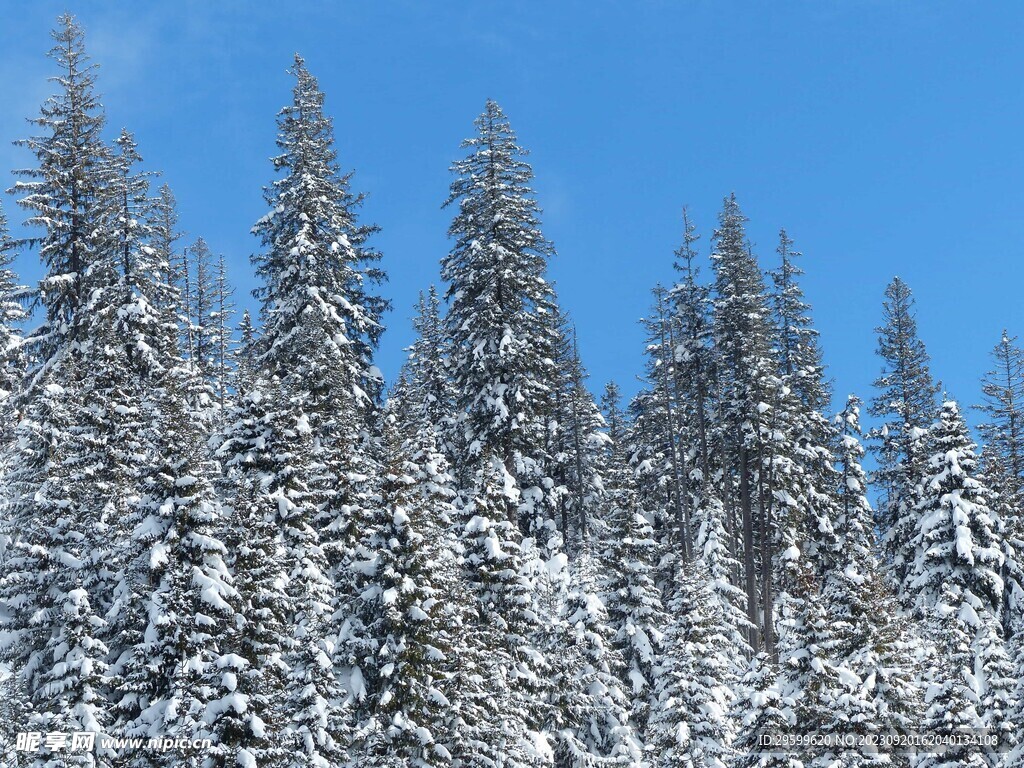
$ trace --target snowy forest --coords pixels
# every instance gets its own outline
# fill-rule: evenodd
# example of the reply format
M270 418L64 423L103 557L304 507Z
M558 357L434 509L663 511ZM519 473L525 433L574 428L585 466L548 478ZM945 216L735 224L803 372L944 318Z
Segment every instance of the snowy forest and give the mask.
M180 233L173 191L142 165L145 150L128 131L110 135L82 28L64 15L53 32L51 93L18 142L27 161L9 195L31 235L17 238L0 211L0 766L514 768L620 766L659 768L832 768L879 765L931 768L1019 768L1024 759L1024 353L1009 331L995 345L981 403L952 402L932 377L907 283L893 278L879 306L877 382L864 399L832 392L802 281L799 247L783 229L774 253L754 253L736 195L724 198L714 232L701 234L684 211L673 285L654 287L646 320L644 387L626 403L615 383L591 384L568 317L545 273L555 245L545 238L525 151L498 103L487 100L451 166L451 187L437 197L450 214L449 251L439 256L438 287L423 286L406 364L389 383L373 361L383 327L387 257L375 248L376 225L360 220L361 191L335 149L334 127L316 78L297 55L277 119L277 154L267 167L266 214L253 225L256 312L236 314L225 265L201 239ZM44 275L30 288L14 273L14 258L37 255ZM86 749L47 738L60 733L98 736ZM154 736L180 740L173 750L146 748Z

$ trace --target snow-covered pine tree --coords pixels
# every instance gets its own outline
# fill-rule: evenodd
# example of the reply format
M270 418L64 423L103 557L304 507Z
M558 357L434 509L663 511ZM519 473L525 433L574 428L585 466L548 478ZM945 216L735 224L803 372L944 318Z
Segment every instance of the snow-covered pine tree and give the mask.
M249 310L244 309L237 330L237 340L231 352L231 365L233 373L232 386L236 394L250 391L257 371L255 361L258 354L257 347L257 335Z
M111 587L99 572L93 557L109 554L106 527L93 517L96 502L89 498L79 475L93 468L98 447L95 434L76 405L78 387L85 385L84 375L73 369L62 373L63 386L51 382L32 399L30 415L18 427L24 443L31 440L32 450L18 453L19 469L8 482L11 499L4 511L5 532L13 539L0 578L0 604L3 617L4 643L0 651L27 692L30 705L18 730L107 733L113 719L104 692L108 662L104 597ZM65 754L40 755L33 765L48 768L64 764L88 766L98 765L102 755L81 754L64 763ZM69 509L82 510L74 516L67 514Z
M1024 351L1018 345L1016 337L1010 337L1005 330L991 354L996 367L984 377L982 382L983 402L978 408L986 414L986 421L979 428L985 444L982 460L985 483L997 497L992 503L997 508L1004 527L1004 565L1002 575L1005 584L1004 629L1008 636L1024 631L1024 520L1024 411Z
M14 171L28 180L17 181L12 191L21 196L17 203L31 212L27 223L45 229L38 241L39 255L47 271L38 288L37 300L45 312L41 323L26 340L36 368L47 366L72 330L75 313L88 298L83 284L98 247L97 238L104 237L102 194L108 180L110 153L101 136L106 118L95 90L96 68L85 52L83 31L72 15L63 14L51 35L55 43L48 55L59 67L59 74L52 78L59 90L42 105L39 116L30 121L41 129L41 134L15 143L29 149L38 161L36 167Z
M979 696L980 687L975 668L976 662L970 625L974 609L962 583L950 582L938 586L934 601L924 609L928 636L937 646L942 661L932 671L925 695L926 710L919 729L922 733L947 735L965 731L979 733L984 727ZM989 760L983 751L969 744L952 746L941 752L923 752L915 762L916 768L988 768L999 764Z
M1002 606L1002 581L999 575L1003 558L997 520L988 506L989 491L978 481L975 448L956 401L946 401L942 407L938 420L929 433L924 471L918 482L920 488L915 513L917 523L911 543L914 561L902 588L914 607L924 609L937 603L944 583L961 587L968 600L973 595L987 611L998 616Z
M169 185L164 184L159 188L156 199L152 203L153 211L151 225L152 234L151 245L155 252L153 258L163 266L163 281L173 290L176 301L173 307L160 307L173 309L177 317L181 315L181 304L183 300L184 276L182 272L184 258L178 245L183 235L179 228L179 218L176 199Z
M206 382L215 400L217 338L217 328L215 319L216 305L216 276L215 257L204 238L199 237L186 250L184 257L185 278L187 287L183 294L185 300L185 332L190 363Z
M556 679L552 688L554 695L555 765L559 768L580 768L593 765L636 765L642 758L641 745L630 721L630 702L623 689L624 661L614 643L605 607L595 590L600 562L586 549L571 562L570 588L559 623L560 633L556 635L560 644L552 658Z
M549 474L555 483L558 512L556 519L568 555L573 558L589 547L593 527L601 525L600 510L603 495L602 462L605 444L609 438L605 435L603 418L586 385L588 375L581 360L574 328L565 337L563 353L556 360L559 378L553 387L554 395L550 413L549 446L546 452L550 458Z
M679 407L683 416L684 463L689 471L686 480L693 507L693 534L699 537L699 529L707 518L709 505L721 504L721 493L715 481L716 467L712 464L715 359L712 343L710 287L700 283L695 244L699 237L685 207L683 212L684 228L683 244L676 252L675 267L682 277L669 292L678 326L678 337L674 346L674 369ZM700 557L700 550L695 545L695 556Z
M21 379L24 374L24 363L20 348L21 341L20 326L28 317L23 303L27 299L26 288L20 285L13 267L17 247L9 232L7 219L1 206L0 209L0 402L19 388Z
M335 673L332 616L335 593L325 549L316 520L324 496L314 484L321 469L315 464L314 439L307 414L293 405L298 393L292 381L285 385L276 380L258 380L231 417L236 420L227 430L228 439L221 448L238 490L236 494L254 507L248 514L261 515L277 524L282 552L277 561L282 569L277 578L284 590L277 607L286 628L277 640L281 662L286 669L287 686L282 700L276 703L288 720L275 738L290 752L290 765L309 766L342 759L349 736L340 706L343 693Z
M990 491L977 479L975 447L955 401L944 402L937 422L929 432L929 454L918 492L917 523L911 543L915 561L904 585L904 593L923 619L944 611L943 605L952 605L962 631L967 638L972 661L969 667L976 689L974 706L984 725L996 733L1011 730L1004 718L1011 699L1008 658L1003 644L1000 621L1004 600L1001 573L1004 555L999 521L988 505ZM951 653L960 653L958 640L949 647ZM950 594L957 602L943 603Z
M361 736L357 745L360 764L375 766L439 766L448 764L455 740L456 716L447 695L462 682L451 674L456 660L450 656L459 630L448 623L453 615L448 604L455 599L457 567L452 556L453 490L446 459L436 446L435 425L423 422L415 433L403 433L401 425L411 419L398 413L409 405L392 398L384 427L384 470L378 506L365 531L355 567L359 573L360 609L353 622L355 630L348 643L365 689L356 696L356 713Z
M768 520L772 500L764 482L770 474L758 470L772 464L761 437L764 414L771 409L772 395L778 391L776 364L771 352L774 331L763 276L746 240L744 225L746 219L732 194L725 202L714 238L714 250L711 257L715 275L713 306L713 336L718 358L718 378L722 400L720 413L727 491L723 499L727 507L738 509L743 560L743 582L747 596L749 621L760 630L753 637L755 649L763 642L770 655L774 652L772 609L774 601L771 573L767 565L776 561ZM775 514L776 527L786 526L787 521ZM793 561L793 552L787 547L786 553Z
M283 498L284 512L289 511L288 484L293 471L287 463L290 437L297 437L294 424L286 424L279 405L285 398L278 382L260 380L249 393L240 396L228 416L232 421L224 428L227 438L215 454L224 464L226 476L222 483L222 496L232 501L227 535L228 565L238 597L238 626L224 640L224 672L235 674L236 689L211 705L210 711L214 756L224 765L284 766L293 758L286 735L292 715L299 711L294 697L305 695L289 683L290 669L282 656L293 646L293 595L288 593L288 575L296 561L286 549L277 498Z
M794 260L803 255L793 249L794 243L783 228L779 234L779 244L776 252L779 256L779 266L770 272L774 287L773 296L773 313L778 326L779 354L782 371L802 403L812 410L820 411L828 406L829 395L828 388L824 381L822 357L819 342L819 333L814 329L809 315L811 307L806 303L799 279L804 273Z
M653 515L653 522L668 556L662 565L664 582L673 583L673 571L691 558L693 541L692 501L689 486L690 469L685 464L682 428L684 423L675 358L678 344L678 320L668 290L659 284L652 291L654 299L649 316L641 321L646 333L646 388L633 399L631 406L634 416L633 449L646 477L641 478L639 486L641 504Z
M778 268L770 273L774 287L772 298L776 334L774 344L778 362L779 381L772 396L772 409L766 416L767 427L765 440L769 457L768 490L774 495L772 512L776 552L780 562L775 566L778 591L793 589L792 580L786 576L793 562L786 554L798 540L803 542L805 557L812 561L820 576L831 568L829 542L834 540L835 507L833 490L836 483L831 450L836 441L833 425L823 414L831 399L830 387L825 378L817 331L810 320L811 307L806 301L799 281L804 272L794 262L801 254L793 249L793 240L782 229L777 250L780 261Z
M230 391L233 371L232 349L233 345L231 323L235 311L232 299L233 290L228 280L224 256L222 254L217 257L216 272L214 279L214 298L211 319L213 328L214 390L217 398L219 412L224 413L229 404Z
M538 754L550 754L551 747L541 729L550 719L545 700L537 696L548 674L548 663L531 639L537 629L529 579L524 574L524 559L521 535L514 521L519 502L517 485L498 456L486 456L473 485L478 489L462 513L463 574L469 597L460 646L456 655L461 664L457 673L462 682L452 699L460 720L452 756L458 765L475 766L507 765L517 767L538 765Z
M924 345L918 335L912 293L905 282L896 276L886 289L883 304L883 325L876 329L879 335L878 352L883 362L882 374L873 382L877 392L870 404L869 414L883 421L882 427L873 434L878 464L875 480L886 496L877 513L877 521L882 531L884 550L896 582L901 584L912 567L912 555L908 550L916 502L914 491L922 459L917 450L921 433L931 424L935 410L937 389L929 370L929 358Z
M331 566L336 587L336 622L345 622L348 601L354 597L347 564L358 537L359 520L367 503L368 481L375 473L371 432L383 382L371 358L382 330L381 315L389 303L373 293L373 286L385 278L376 264L381 256L366 243L377 227L358 223L357 212L363 197L350 191L350 176L339 172L332 121L323 111L324 95L301 57L297 56L290 71L295 79L291 102L279 112L277 145L282 153L272 160L280 176L263 192L270 211L253 227L264 248L254 259L262 284L254 293L260 301L261 335L254 363L264 380L277 379L286 397L275 406L310 434L307 476L303 477L318 515L313 524Z
M237 597L225 564L227 548L221 539L227 520L210 478L203 431L190 412L188 389L195 387L192 371L180 366L165 373L155 394L160 404L154 431L160 438L138 502L145 516L133 535L144 548L145 584L153 586L146 602L147 623L120 678L123 695L118 704L123 716L134 716L124 732L130 736L197 739L219 731L215 716L224 712L219 702L237 689L237 667L223 649L236 626ZM128 757L140 766L175 764L185 756L178 754L136 754Z
M731 768L804 768L804 764L792 748L783 747L774 749L762 742L770 737L793 733L794 721L792 712L783 699L778 680L778 667L767 654L763 652L754 657L738 688L739 694L735 700L731 714L736 723L737 734L733 744L733 756L730 764Z
M655 570L661 558L650 522L639 505L622 446L612 454L620 470L609 477L609 538L604 555L604 591L609 623L614 633L612 641L625 662L623 683L632 700L631 716L641 738L646 738L648 717L655 695L655 670L666 620L661 592L655 580Z
M489 100L475 123L479 134L461 143L471 154L451 165L455 178L445 205L458 209L448 232L455 242L442 261L442 276L449 285L446 295L449 304L445 324L451 343L449 368L455 394L456 416L452 436L456 477L470 483L482 463L498 458L520 493L520 508L510 510L512 522L546 546L554 528L543 498L545 421L540 409L548 401L550 384L555 378L548 318L555 301L553 289L544 278L548 258L555 252L540 230L540 210L529 186L533 172L505 114L496 102Z
M825 573L821 596L831 622L831 637L826 650L835 663L847 669L860 679L845 698L837 702L836 711L843 718L828 727L832 732L905 734L915 731L921 712L920 693L916 686L912 651L914 639L899 616L895 594L883 575L877 558L872 508L867 498L868 486L862 463L865 451L861 443L860 400L850 395L843 411L837 418L841 431L836 452L839 472L838 497L839 515L836 522L832 567ZM894 765L908 766L907 755L895 754L890 756Z
M413 320L413 325L418 337L407 350L408 356L403 371L408 390L402 395L403 405L402 411L408 413L417 424L433 424L441 433L449 426L452 416L453 393L447 367L448 342L445 337L439 298L436 288L431 284L426 295L420 294L416 307L416 316Z
M698 559L680 571L673 597L667 605L669 620L655 672L657 698L648 723L648 744L653 748L658 768L726 768L732 757L733 722L728 715L734 699L737 681L734 640L704 562Z
M729 549L728 537L723 520L724 512L720 501L715 496L706 496L703 517L696 541L696 562L700 566L697 571L708 578L709 600L716 604L721 620L719 630L724 638L721 643L736 681L745 672L752 654L748 639L752 628L746 614L744 592L731 581L739 570L739 565Z
M64 71L56 80L62 91L45 104L38 123L52 134L23 142L36 154L41 166L21 173L37 180L17 185L23 206L37 212L28 222L45 226L40 251L46 270L37 294L46 311L41 328L29 335L35 370L19 400L18 451L2 518L11 531L18 531L1 589L13 663L42 725L52 730L105 730L112 721L106 662L121 657L122 632L135 626L127 564L131 562L131 502L138 489L140 457L151 456L145 437L144 378L167 364L161 315L153 309L160 283L151 279L146 178L132 169L138 156L129 134L122 134L117 155L103 147L99 135L103 120L93 89L95 76L84 52L81 29L67 16L60 18L53 55Z

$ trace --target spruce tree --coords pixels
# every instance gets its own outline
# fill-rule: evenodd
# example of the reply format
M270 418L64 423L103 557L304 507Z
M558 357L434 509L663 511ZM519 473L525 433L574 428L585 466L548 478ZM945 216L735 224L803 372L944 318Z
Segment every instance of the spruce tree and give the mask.
M463 576L471 598L467 608L459 674L464 681L454 702L460 721L453 757L460 765L487 766L497 763L512 766L534 765L538 744L547 743L541 729L548 719L544 702L537 697L549 669L543 655L531 642L536 629L529 580L524 574L523 549L517 527L512 520L517 503L514 478L506 472L501 459L495 456L486 460L473 484L479 489L464 510L461 543L463 550Z
M445 459L436 446L433 424L421 424L416 433L402 433L400 423L406 420L393 411L386 416L384 436L385 462L378 506L363 537L357 562L360 609L353 624L360 630L349 642L367 693L356 705L361 734L357 751L363 764L377 766L438 766L448 764L454 744L456 719L447 695L461 684L452 674L455 661L451 656L456 637L448 623L450 601L455 598L455 564L451 556L454 492ZM407 404L392 400L394 411L401 411Z
M860 681L845 698L836 703L836 712L843 715L843 721L834 723L837 731L862 734L906 734L914 731L921 713L920 695L915 682L916 671L912 658L913 638L899 617L895 595L878 562L873 521L873 510L867 497L867 477L862 465L864 449L861 443L860 400L852 395L837 420L842 428L837 454L839 470L838 495L840 514L836 521L833 565L825 575L821 595L832 625L827 651L832 659L858 677ZM891 755L895 765L908 765L906 755Z
M979 428L985 444L982 461L985 482L996 497L992 502L1003 522L1004 564L1001 574L1005 584L1004 629L1010 635L1024 631L1024 516L1021 510L1024 505L1024 353L1017 344L1017 340L1004 332L991 354L996 367L982 380L983 402L979 407L986 415L986 421Z
M624 661L614 643L605 605L594 590L599 561L586 550L572 562L571 587L560 622L559 646L553 660L556 679L553 687L556 737L555 764L561 768L606 764L634 765L641 759L641 745L629 717L630 703L622 684Z
M291 102L279 112L277 144L281 152L272 162L281 175L263 192L270 212L253 227L264 248L254 259L262 284L254 293L260 301L261 333L254 364L263 380L278 380L287 397L275 406L310 435L309 467L302 479L311 495L308 504L317 511L311 527L319 538L336 582L335 621L344 623L352 580L346 565L357 540L358 521L366 502L367 479L375 473L371 441L382 384L379 371L372 363L372 355L382 330L381 315L388 303L373 293L373 286L385 278L377 263L380 257L366 242L377 228L359 223L357 213L363 198L350 190L350 176L339 172L332 121L323 111L324 95L300 56L290 71L295 79Z
M929 357L918 335L912 294L906 283L896 276L886 289L883 304L883 325L876 329L879 335L878 353L884 363L881 374L874 382L877 391L869 406L869 413L884 423L875 433L878 466L875 480L886 496L877 514L887 558L898 584L903 580L912 566L908 540L913 517L914 485L923 458L917 449L919 436L931 423L934 415L937 389L929 369Z
M766 565L776 561L775 537L769 530L770 496L763 481L772 475L758 470L773 463L762 440L763 415L772 409L772 396L777 390L776 365L771 353L773 331L763 275L746 241L744 225L747 220L733 195L725 200L715 235L712 263L714 268L713 335L719 362L718 371L722 402L720 427L727 457L727 506L735 505L739 512L743 561L743 579L750 623L761 631L755 638L755 647L763 640L769 653L774 653L772 610L774 599L771 571ZM782 552L792 561L800 553L792 551L793 541ZM774 514L775 526L786 526L786 518ZM757 567L758 555L763 567Z
M25 363L23 354L20 349L21 343L20 324L28 318L23 303L27 297L25 288L19 285L17 276L12 267L16 254L16 245L9 232L7 220L0 206L0 403L19 389ZM9 417L4 419L5 424L10 423L14 418ZM3 445L3 432L0 432L0 445Z
M479 134L461 143L471 153L451 166L455 177L445 206L457 207L449 232L454 244L442 261L442 276L449 285L446 295L449 303L445 324L451 343L449 367L455 393L456 423L452 437L457 459L456 475L469 481L486 456L498 459L521 492L522 509L510 509L511 520L547 545L551 515L543 506L544 420L538 408L548 399L549 384L555 377L547 319L554 303L553 289L544 278L548 258L555 252L540 230L540 210L529 186L533 172L505 114L496 102L489 100L475 124Z
M145 582L154 586L146 601L147 624L122 675L122 688L126 693L118 703L123 716L135 716L124 732L134 736L198 739L217 730L210 703L233 692L237 684L229 656L222 650L235 627L237 599L225 562L227 549L221 537L228 520L211 482L203 434L189 411L188 389L195 386L188 370L180 366L168 372L159 391L159 448L148 471L139 504L146 516L133 534L144 546ZM180 758L176 755L165 757L166 765Z
M1003 556L997 521L988 506L989 492L977 479L977 456L966 425L955 402L947 401L943 405L937 422L929 433L927 462L919 482L921 489L915 511L917 522L911 542L914 561L902 589L913 605L921 610L937 603L944 585L955 585L981 602L985 610L998 617L1003 601L1001 571Z
M48 54L60 71L52 80L59 90L42 105L39 117L30 120L42 133L15 143L30 150L39 165L14 172L27 180L17 182L12 191L20 196L18 204L31 212L27 224L43 228L45 234L28 242L37 245L47 273L38 288L37 299L44 312L40 326L26 339L34 357L44 368L72 331L74 316L89 296L84 284L90 266L95 259L106 229L101 225L104 211L103 190L109 181L110 153L101 136L106 119L95 88L96 68L85 52L83 30L69 13L58 18L57 27L51 34L55 44Z
M650 718L649 740L657 757L656 765L665 767L724 768L732 758L733 724L728 714L733 702L738 679L735 673L734 647L720 602L714 598L712 585L702 562L698 560L680 573L678 588L667 607L671 620L664 634L663 648L656 671L657 699Z

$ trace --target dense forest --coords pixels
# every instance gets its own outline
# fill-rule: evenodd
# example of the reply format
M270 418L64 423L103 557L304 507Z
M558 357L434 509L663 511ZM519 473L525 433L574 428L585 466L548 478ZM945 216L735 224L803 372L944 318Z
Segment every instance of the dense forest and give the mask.
M1024 353L1008 332L996 344L981 403L958 405L940 393L916 327L911 289L897 277L885 292L878 335L879 377L869 399L833 398L801 279L800 252L784 230L769 260L754 254L736 196L725 198L704 264L695 227L685 212L673 285L652 290L644 388L626 404L612 382L594 399L569 318L545 274L555 246L545 238L526 154L498 103L488 101L451 169L449 251L440 258L439 288L423 286L407 361L396 381L386 383L373 361L386 309L384 256L373 247L377 227L359 220L361 196L339 158L319 83L297 55L265 191L267 214L254 224L257 313L236 315L223 258L179 231L173 192L155 182L131 133L109 136L82 30L66 15L53 31L53 90L20 143L30 159L10 193L24 213L29 239L15 239L0 219L0 766L472 767L833 768L871 765L998 768L1024 766ZM33 288L22 287L12 263L28 250L38 255L45 274ZM979 415L980 448L964 418L973 406ZM862 434L862 408L879 426ZM152 748L153 737L176 740L171 749Z

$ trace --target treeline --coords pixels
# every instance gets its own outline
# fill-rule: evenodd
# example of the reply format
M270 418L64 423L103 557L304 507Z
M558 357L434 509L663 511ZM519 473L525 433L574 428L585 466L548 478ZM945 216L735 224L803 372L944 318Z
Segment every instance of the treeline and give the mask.
M734 196L725 199L705 266L687 213L674 285L655 288L648 318L646 385L627 405L613 383L595 403L571 325L544 273L555 247L544 237L525 154L500 107L490 100L452 169L450 251L440 260L442 284L421 294L407 363L389 388L373 362L388 302L379 291L385 275L350 175L342 173L318 82L296 56L292 99L277 116L279 150L257 235L258 317L243 314L237 327L224 263L199 238L185 248L170 188L155 189L131 133L109 141L81 29L66 15L54 31L55 94L42 105L33 136L20 142L34 160L11 191L35 236L15 241L0 222L0 677L0 766L344 766L797 768L874 765L1009 768L1022 764L1024 709L1024 357L1014 338L1003 335L984 383L984 448L977 450L957 403L939 401L907 285L896 278L886 291L878 351L884 366L868 409L882 426L870 434L882 504L872 509L857 397L847 398L836 416L793 240L781 231L773 270L764 272L745 234L746 220ZM992 734L999 748L965 744L919 754L826 747L765 749L761 737L789 734L915 735ZM76 751L45 742L32 752L15 749L18 732L210 739L210 751ZM26 248L37 251L46 273L33 289L22 288L10 266Z

